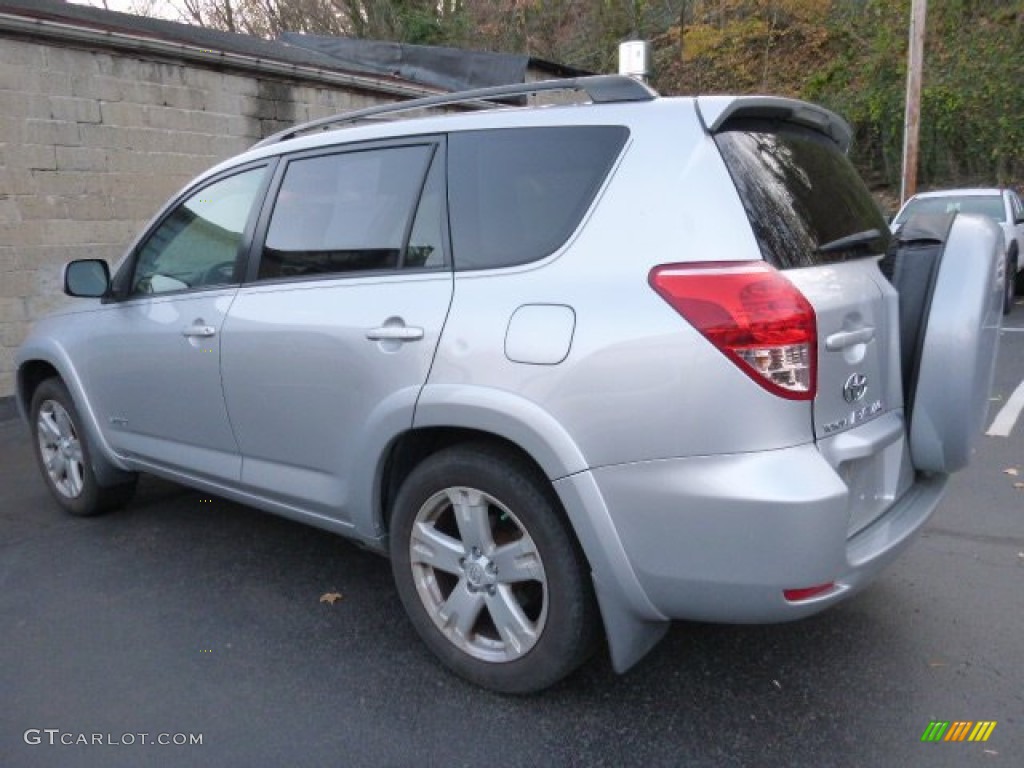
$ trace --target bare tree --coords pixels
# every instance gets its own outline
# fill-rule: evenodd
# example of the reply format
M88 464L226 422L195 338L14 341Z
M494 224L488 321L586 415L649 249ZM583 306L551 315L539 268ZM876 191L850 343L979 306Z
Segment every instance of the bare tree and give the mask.
M285 31L428 43L439 42L456 42L465 0L171 0L182 19L189 23L235 32L242 32L263 37L275 37Z
M133 15L147 17L159 17L163 15L166 3L161 0L129 0L126 6L120 6L116 8L110 8L110 0L74 0L76 4L128 13Z

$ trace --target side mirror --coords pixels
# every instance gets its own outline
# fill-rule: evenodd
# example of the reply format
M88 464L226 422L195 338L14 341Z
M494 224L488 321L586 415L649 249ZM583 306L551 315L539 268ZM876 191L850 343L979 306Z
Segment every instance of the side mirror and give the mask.
M107 295L110 289L110 274L108 265L104 260L96 259L83 259L70 262L64 269L64 291L68 296L87 298L101 298Z

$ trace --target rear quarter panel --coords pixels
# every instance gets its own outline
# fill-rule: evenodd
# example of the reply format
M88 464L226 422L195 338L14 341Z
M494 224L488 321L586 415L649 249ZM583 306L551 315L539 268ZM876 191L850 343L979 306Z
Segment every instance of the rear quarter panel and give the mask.
M812 439L810 404L779 399L754 383L714 348L648 286L648 274L655 265L678 262L748 260L761 258L736 192L714 144L704 132L690 100L666 100L638 109L625 107L587 111L598 124L627 124L632 133L621 158L579 229L560 250L544 260L522 267L457 273L453 304L419 408L432 401L431 388L469 387L514 392L537 405L569 434L588 467L680 456L765 450L806 443ZM569 353L559 365L537 365L513 362L506 357L503 342L513 314L524 304L554 304L571 307L577 320Z

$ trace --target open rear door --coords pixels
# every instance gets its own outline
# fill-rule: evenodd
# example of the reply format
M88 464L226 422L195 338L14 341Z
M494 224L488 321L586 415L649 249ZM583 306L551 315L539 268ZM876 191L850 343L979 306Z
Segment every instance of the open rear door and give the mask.
M915 217L900 228L883 269L900 295L901 354L912 463L920 471L948 474L965 467L987 416L1000 330L1005 273L1002 236L998 226L984 217L968 215Z

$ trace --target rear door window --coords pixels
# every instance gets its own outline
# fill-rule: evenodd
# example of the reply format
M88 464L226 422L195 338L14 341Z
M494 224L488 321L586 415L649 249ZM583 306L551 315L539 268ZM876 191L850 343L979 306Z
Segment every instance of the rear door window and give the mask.
M287 165L270 218L258 272L259 280L399 269L402 265L413 216L435 148L431 145L415 145L346 152L293 159ZM436 233L422 232L425 224L417 231L416 252L409 265L424 266L432 255L431 265L443 265ZM434 184L427 192L431 199L438 198L432 209L434 214L440 216L439 177L433 173Z
M714 137L738 191L764 258L775 267L782 269L812 266L877 255L885 251L889 237L889 229L880 209L849 160L830 139L812 130L786 124L772 124L765 121L740 120L728 125Z
M449 136L449 203L453 254L456 270L472 270L511 266L542 259L560 248L578 226L618 156L628 136L627 128L616 126L575 126L491 130L457 133Z
M437 154L434 158L421 195L406 249L402 266L406 268L433 268L442 267L446 265L444 242L445 195L444 164L441 155Z

